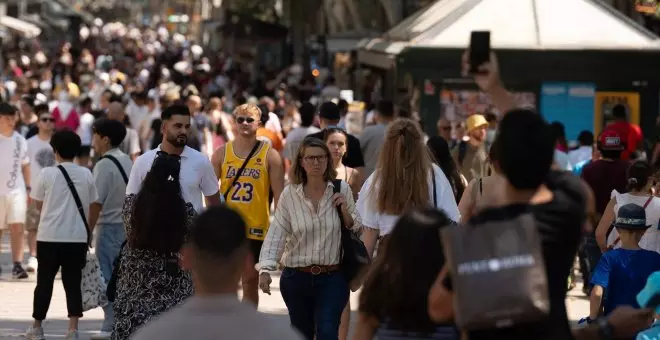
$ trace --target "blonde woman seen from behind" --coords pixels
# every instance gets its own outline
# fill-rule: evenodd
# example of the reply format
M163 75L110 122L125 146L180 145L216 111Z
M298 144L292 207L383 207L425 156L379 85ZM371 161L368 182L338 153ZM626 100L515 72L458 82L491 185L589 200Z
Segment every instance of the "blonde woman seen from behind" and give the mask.
M388 235L401 215L412 208L423 208L432 206L444 211L450 219L456 222L460 221L460 214L458 210L451 185L442 170L433 163L430 153L424 142L422 133L417 123L411 119L401 118L392 122L387 129L383 146L375 170L363 185L358 198L357 207L364 226L362 238L368 251L373 254L378 237Z

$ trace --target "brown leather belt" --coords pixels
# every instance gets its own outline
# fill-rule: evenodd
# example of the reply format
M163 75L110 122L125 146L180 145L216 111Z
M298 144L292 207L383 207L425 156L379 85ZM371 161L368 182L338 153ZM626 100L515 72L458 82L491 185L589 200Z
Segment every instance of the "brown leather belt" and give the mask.
M307 273L311 273L313 275L317 275L337 271L341 268L340 267L337 263L337 265L313 265L305 267L293 267L292 269L303 272Z

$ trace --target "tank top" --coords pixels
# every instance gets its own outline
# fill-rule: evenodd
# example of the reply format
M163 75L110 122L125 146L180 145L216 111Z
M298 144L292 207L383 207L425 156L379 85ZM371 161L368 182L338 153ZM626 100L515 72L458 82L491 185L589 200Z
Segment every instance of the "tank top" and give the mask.
M267 154L270 148L268 144L261 142L260 146L243 170L240 178L233 185L226 197L226 204L239 213L246 222L247 230L247 238L255 240L264 240L269 224L269 217L270 211L269 196L270 184L267 163ZM223 195L228 190L245 159L237 156L233 149L233 141L226 144L223 162L221 166L220 191Z
M639 243L640 248L660 253L660 232L658 222L660 219L660 198L654 197L645 208L647 223L650 226L645 233ZM636 204L643 207L650 196L642 196L632 195L628 193L620 194L613 191L612 196L616 197L616 204L614 208L615 217L616 216L620 207L627 204ZM607 244L608 246L612 245L618 236L618 233L615 227L607 238ZM619 241L614 247L614 249L620 248L621 245Z

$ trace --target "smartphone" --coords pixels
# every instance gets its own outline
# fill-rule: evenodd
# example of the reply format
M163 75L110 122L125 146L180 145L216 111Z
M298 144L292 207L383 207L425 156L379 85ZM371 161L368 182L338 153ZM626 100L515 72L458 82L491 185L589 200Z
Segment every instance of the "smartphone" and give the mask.
M472 31L471 35L469 51L470 73L475 74L480 73L478 68L486 62L489 61L490 53L490 31Z

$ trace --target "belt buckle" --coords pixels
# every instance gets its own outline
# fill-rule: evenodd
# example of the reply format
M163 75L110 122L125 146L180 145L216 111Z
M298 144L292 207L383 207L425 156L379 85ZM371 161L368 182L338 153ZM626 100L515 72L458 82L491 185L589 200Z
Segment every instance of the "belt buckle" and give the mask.
M322 268L320 266L316 265L312 265L310 269L311 274L314 275L318 275L322 273Z

